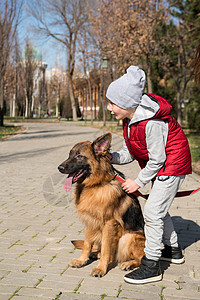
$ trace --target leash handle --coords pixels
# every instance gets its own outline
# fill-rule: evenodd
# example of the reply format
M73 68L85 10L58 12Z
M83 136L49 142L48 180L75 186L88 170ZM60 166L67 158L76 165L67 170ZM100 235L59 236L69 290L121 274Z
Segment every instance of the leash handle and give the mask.
M136 196L140 196L144 198L145 199L149 198L148 197L148 195L144 195L140 192L138 190L133 193L129 193L135 195ZM116 174L114 179L115 179L121 182L122 183L126 182L125 181L124 179L117 174Z
M200 191L200 188L199 188L195 190L182 191L178 192L177 193L175 196L176 197L182 197L191 195L199 191ZM143 194L137 190L138 191L133 192L135 193L131 193L129 194L134 194L132 195L143 197L144 199L148 199L149 194L143 195L145 194ZM116 173L114 179L115 179L121 182L122 183L126 182L125 181L124 179L117 174Z

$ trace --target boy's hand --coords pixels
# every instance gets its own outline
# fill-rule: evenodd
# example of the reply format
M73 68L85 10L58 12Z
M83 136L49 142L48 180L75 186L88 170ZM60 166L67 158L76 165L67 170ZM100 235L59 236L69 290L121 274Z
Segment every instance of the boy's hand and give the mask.
M123 184L122 182L122 187L125 192L129 193L133 193L139 189L140 187L134 180L129 178L130 179L127 179Z

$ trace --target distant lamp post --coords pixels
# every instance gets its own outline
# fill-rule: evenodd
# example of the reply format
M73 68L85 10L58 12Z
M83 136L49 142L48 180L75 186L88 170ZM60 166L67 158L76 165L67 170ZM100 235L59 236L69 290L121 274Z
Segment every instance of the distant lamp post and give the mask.
M105 55L102 59L101 70L101 101L102 105L103 119L103 123L105 127L106 125L106 105L105 88L106 88L105 79L108 76L104 76L104 72L105 73L106 73L105 75L107 75L108 65L108 59Z
M56 117L60 122L60 108L59 93L59 87L55 89L54 88L52 93L54 98L55 94L56 96Z
M58 120L60 121L60 87L57 94L56 103L57 110L56 115Z
M49 65L45 62L42 62L42 66L44 69L45 71L46 69L48 66Z
M42 66L41 67L43 74L43 99L47 98L46 97L46 93L45 82L45 74L48 64L44 62L42 62Z

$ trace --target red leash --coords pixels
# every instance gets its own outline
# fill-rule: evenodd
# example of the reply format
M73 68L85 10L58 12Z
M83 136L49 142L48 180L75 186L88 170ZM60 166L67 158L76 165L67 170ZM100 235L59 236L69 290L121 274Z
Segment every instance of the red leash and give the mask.
M182 197L191 195L195 193L200 190L200 188L199 188L195 190L182 191L178 192L177 193L175 197ZM136 196L140 196L144 198L145 199L147 199L149 195L150 194L147 194L145 195L138 191L133 192L135 193L131 193L134 194ZM116 174L114 179L115 179L121 182L122 183L126 182L125 181L123 178Z

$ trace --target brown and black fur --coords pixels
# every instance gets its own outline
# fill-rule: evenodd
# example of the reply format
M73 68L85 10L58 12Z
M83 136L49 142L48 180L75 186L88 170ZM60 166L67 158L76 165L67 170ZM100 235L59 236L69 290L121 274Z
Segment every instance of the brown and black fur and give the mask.
M69 266L76 267L82 267L88 262L91 252L98 251L100 258L98 266L91 271L91 276L105 276L108 266L110 262L121 262L121 269L125 270L137 267L141 264L141 259L144 254L144 246L145 240L143 228L144 228L144 222L140 205L136 197L130 197L122 190L120 181L114 180L114 169L110 162L109 151L111 140L111 134L107 133L97 139L92 143L88 141L79 143L74 146L70 152L69 158L58 167L60 172L68 174L76 172L80 174L76 183L75 194L75 206L79 216L86 227L84 242L78 241L73 244L78 248L82 248L82 252L79 258L71 261Z

